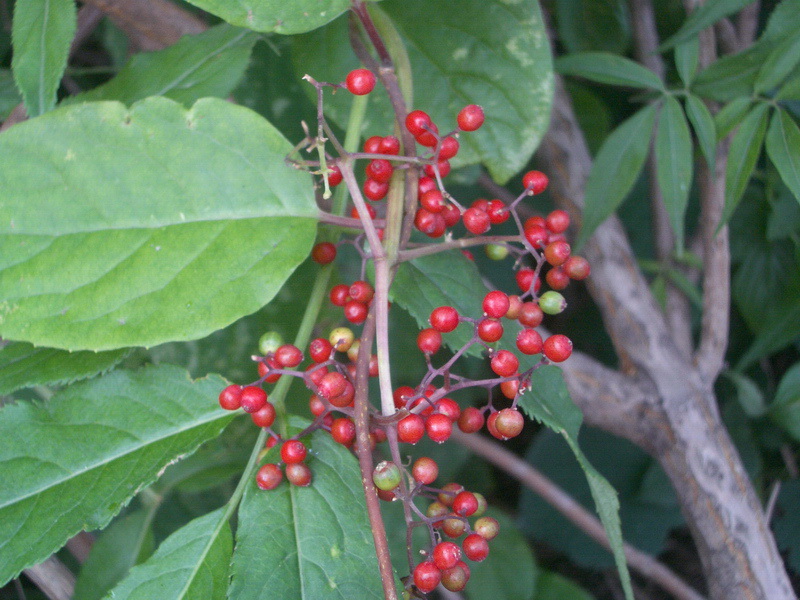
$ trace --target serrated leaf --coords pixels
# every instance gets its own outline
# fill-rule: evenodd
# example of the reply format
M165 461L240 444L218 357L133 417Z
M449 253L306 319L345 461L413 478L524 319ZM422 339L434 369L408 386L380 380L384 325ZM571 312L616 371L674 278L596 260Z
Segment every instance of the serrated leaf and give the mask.
M257 35L252 32L225 24L221 24L197 35L185 36L172 46L160 51L135 54L112 80L85 93L70 97L63 104L104 100L114 100L130 105L149 96L164 96L188 106L203 97L216 97L225 98L234 88L244 73Z
M559 0L555 3L556 23L558 30L558 38L566 47L569 52L594 51L607 51L617 53L624 53L630 43L630 17L626 3L616 0Z
M643 66L627 58L606 52L582 52L560 57L555 62L555 69L563 75L570 75L583 77L597 82L615 85L663 90L663 83L655 73Z
M789 36L776 46L768 56L761 67L754 82L754 91L759 94L769 91L780 83L793 71L800 61L800 35Z
M379 599L384 597L380 580L372 535L367 516L360 472L355 457L325 433L318 431L311 437L312 458L307 461L313 475L311 486L301 488L284 482L274 490L267 492L258 489L254 481L248 485L239 509L236 549L233 561L233 576L229 597L238 600L266 600L275 598L308 599ZM265 460L278 460L276 448Z
M56 101L56 93L62 76L66 67L69 50L76 28L76 8L74 0L27 0L15 4L12 26L13 59L12 68L17 85L22 93L28 114L32 117L38 116L54 108Z
M0 121L5 120L13 109L16 106L22 101L22 97L16 87L11 70L0 69Z
M766 136L766 148L768 156L777 169L785 185L791 190L798 202L800 202L800 129L788 113L779 106L772 116Z
M695 36L676 46L674 52L675 65L679 75L684 85L688 87L694 78L698 67L699 59L699 37Z
M687 40L706 28L723 18L742 9L753 2L753 0L710 0L701 5L691 13L678 31L660 46L661 52Z
M96 538L88 558L82 566L75 584L74 597L81 600L99 600L116 584L124 577L133 566L145 560L152 554L154 542L150 523L153 513L147 509L139 509L115 521Z
M729 220L740 201L760 155L767 126L768 112L769 105L765 104L757 104L743 119L731 142L726 168L725 189L725 205L720 225L725 223Z
M655 141L656 173L658 183L672 227L676 237L676 247L679 254L684 250L684 221L693 172L693 149L690 131L680 103L673 96L667 96L660 112Z
M120 103L89 103L66 107L19 125L0 135L0 186L4 191L0 213L0 334L7 338L67 349L110 349L202 337L265 305L307 255L314 240L317 214L310 176L283 165L291 145L267 122L249 110L218 99L202 99L188 111L169 99L154 97L138 103L129 111Z
M88 351L70 352L48 348L37 348L25 342L14 342L0 349L0 395L7 395L19 389L36 385L56 385L69 383L90 377L109 370L128 354L128 349L97 353Z
M614 212L626 197L638 177L648 153L656 112L656 105L650 105L643 108L616 128L608 137L596 156L586 185L585 204L581 229L575 245L579 250L599 225Z
M714 117L714 121L717 133L717 140L722 140L741 123L741 121L750 108L752 103L751 97L742 97L734 100L724 106Z
M579 429L582 422L582 415L571 399L560 369L550 364L535 370L531 379L531 389L520 398L519 405L528 416L541 422L564 437L574 454L586 476L597 511L606 531L625 595L627 600L633 600L630 577L623 551L623 543L619 513L619 501L615 490L608 482L588 461L577 443Z
M453 129L458 111L468 104L480 104L484 109L486 120L480 130L459 136L460 152L451 162L455 168L482 162L496 181L504 183L526 165L548 127L553 88L553 76L549 45L538 3L532 0L503 3L480 0L461 0L456 11L449 0L385 0L378 5L401 33L408 53L414 78L414 108L425 109L443 132ZM359 65L349 45L347 19L341 18L320 31L293 39L292 59L298 76L310 73L318 80L342 81L349 70ZM380 88L371 93L364 128L365 132L393 131L394 118L386 93ZM325 98L325 112L342 127L346 126L351 100L346 93Z
M13 486L0 486L0 582L4 583L28 566L40 562L79 531L103 527L136 492L155 480L166 465L195 450L201 443L218 435L234 415L219 408L216 397L226 382L217 376L192 382L183 370L165 365L133 372L117 371L103 377L72 386L57 394L45 405L26 403L7 405L0 412L0 436L4 441L0 448L1 480L14 482Z
M190 3L221 18L231 24L262 32L272 32L289 35L310 31L326 24L350 8L351 4L350 0L293 0L289 2L278 0L249 0L245 2L231 2L227 0L189 0Z
M776 392L775 398L769 409L771 418L789 432L795 440L800 440L800 364L794 364L783 376Z
M192 521L168 537L146 562L132 569L130 573L106 598L110 600L150 600L157 598L176 600L224 600L227 591L232 550L232 534L223 508ZM254 566L253 571L259 570Z
M717 137L714 119L704 102L692 94L687 94L686 99L686 113L697 137L699 145L708 165L713 168L716 162L716 151Z
M568 598L570 600L594 600L594 597L585 590L576 584L556 573L547 571L542 573L538 581L535 600L563 600Z
M703 98L721 101L731 101L752 95L755 80L760 69L775 44L771 42L763 41L735 55L724 56L711 64L697 75L691 87L692 92Z

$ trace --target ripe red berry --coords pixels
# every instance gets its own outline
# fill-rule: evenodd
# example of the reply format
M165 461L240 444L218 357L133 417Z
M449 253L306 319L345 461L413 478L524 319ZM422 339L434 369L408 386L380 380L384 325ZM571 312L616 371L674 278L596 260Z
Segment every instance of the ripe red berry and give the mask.
M417 340L417 345L421 352L431 355L437 352L441 347L442 342L441 333L434 329L430 328L422 330L418 335Z
M426 457L421 457L415 461L412 467L412 475L414 480L424 485L430 485L437 479L439 470L437 464L433 459Z
M563 269L562 267L553 267L546 273L545 280L550 287L554 290L563 290L569 285L570 279Z
M492 343L497 341L502 337L504 330L502 324L497 320L489 318L485 318L478 323L477 330L478 335L481 340L487 343Z
M307 453L307 449L305 445L298 440L287 440L282 446L280 452L282 460L286 463L289 464L302 462L306 457Z
M543 341L540 334L536 330L529 328L524 328L518 333L516 341L517 348L524 354L529 355L534 355L539 353L542 351Z
M331 423L330 430L332 438L338 443L348 447L353 443L356 433L355 426L351 418L341 417L336 419Z
M444 219L440 214L433 213L424 208L419 208L415 215L415 226L418 230L432 238L440 237L444 232L446 227Z
M470 534L463 540L462 545L466 557L475 562L482 562L488 555L489 551L488 540L477 534Z
M336 246L329 242L325 242L316 244L312 250L311 256L314 261L321 265L325 265L331 263L336 258L337 252Z
M505 381L500 384L501 393L507 398L513 400L517 396L519 389L519 379Z
M443 306L435 309L431 312L429 321L433 329L443 333L446 333L455 330L459 323L459 315L457 310L450 306Z
M543 226L534 225L524 229L524 235L526 239L531 245L533 248L538 249L546 245L549 237L547 230Z
M442 160L435 164L437 165L428 164L424 165L423 170L426 175L430 177L435 177L437 169L439 173L439 176L443 178L447 176L450 172L451 168L450 162L446 160Z
M435 179L431 177L423 176L418 179L418 195L421 196L430 190L437 189L437 184Z
M548 263L554 266L560 266L569 258L571 250L570 245L564 241L556 241L547 244L544 249L544 256Z
M523 185L529 192L529 194L533 195L541 193L547 188L549 180L545 174L536 170L525 173L523 177Z
M482 306L485 314L490 318L499 319L505 316L510 306L510 302L507 294L499 290L495 290L487 293L484 298Z
M521 308L518 320L524 327L537 327L543 322L543 312L536 302L524 302Z
M545 219L546 226L548 230L554 233L563 233L569 227L570 221L569 214L565 211L558 209L551 212Z
M380 153L391 155L398 155L400 150L400 143L397 137L392 135L381 138L379 149Z
M238 385L229 385L219 393L219 403L222 408L226 410L235 410L241 407L242 387Z
M363 304L368 304L372 299L374 295L374 287L369 283L362 280L357 280L349 287L349 295L352 300L359 302Z
M340 394L329 399L330 404L336 407L340 408L352 405L355 393L355 388L350 381L345 381L345 390Z
M546 339L543 345L543 352L546 357L553 362L563 362L572 354L572 342L567 336L560 334L555 334Z
M534 270L527 268L522 268L515 275L516 281L522 292L529 292L533 285L533 292L538 292L541 286L541 280L536 275Z
M405 121L406 129L415 137L425 132L427 127L429 127L432 123L430 116L422 110L414 110L408 114Z
M511 352L507 350L500 350L492 357L490 362L493 372L502 377L507 377L516 373L519 366L519 362L516 356Z
M276 414L275 408L270 402L266 402L262 408L255 412L251 413L251 418L254 424L258 427L270 427L274 422Z
M509 219L511 214L505 204L500 199L494 199L489 202L486 212L492 224L499 224L503 223Z
M432 123L423 132L415 136L416 141L421 145L432 148L436 146L438 142L438 127Z
M312 476L311 469L305 463L299 462L301 463L295 463L287 464L285 468L287 480L292 484L299 487L306 487L311 484Z
M327 340L323 338L316 338L309 343L309 354L312 360L316 363L322 363L329 359L333 350L332 344Z
M415 395L414 389L409 386L401 386L394 390L393 395L394 404L396 408L402 408L406 407L408 400Z
M413 575L414 584L422 594L430 593L437 587L441 580L441 573L438 567L431 561L426 561L417 565L414 570Z
M374 159L366 166L366 173L367 177L381 183L387 183L391 178L394 169L389 161L384 159Z
M448 160L456 155L459 150L459 142L454 137L450 136L442 139L438 157L441 160Z
M458 208L454 204L446 204L441 213L441 215L444 220L446 227L451 227L458 223L461 219L461 214Z
M275 464L264 464L258 471L256 475L256 482L259 488L263 490L271 490L276 488L282 480L283 474L280 468Z
M425 428L429 438L438 443L442 443L448 439L452 433L452 422L446 415L437 413L429 416L425 424Z
M295 346L291 344L284 344L275 351L274 358L279 365L284 368L291 368L299 365L303 358L302 352Z
M432 213L441 213L447 204L441 192L437 189L432 189L420 196L419 200L422 207Z
M362 68L353 70L347 75L345 83L348 90L355 95L364 95L368 94L374 89L376 81L375 75L367 69Z
M458 420L458 426L464 433L473 433L478 431L483 427L484 421L483 413L478 409L474 407L468 407L463 409Z
M523 304L518 295L509 295L509 308L505 316L506 318L514 320L518 319Z
M241 406L247 413L253 413L263 408L267 401L268 395L262 388L254 386L248 386L242 389L241 400Z
M478 105L467 105L459 113L457 117L457 123L459 128L464 131L474 131L481 127L484 121L484 113L482 107Z
M331 304L336 306L343 307L346 303L348 299L349 295L349 286L342 284L338 284L333 286L330 292L329 297Z
M455 482L451 482L444 485L441 489L442 490L437 496L438 501L446 507L451 507L456 495L464 490L463 486Z
M453 542L447 541L438 543L434 548L432 555L435 565L441 570L445 570L454 567L461 558L461 548Z
M504 439L509 439L515 437L520 434L524 426L524 418L518 410L511 408L507 408L499 411L494 422L494 427L498 433L502 435Z
M384 139L380 136L371 136L364 142L363 149L365 153L372 154L377 154L381 153L381 144Z
M398 440L405 443L416 444L422 438L425 432L425 422L421 416L416 414L410 414L399 421L397 425Z
M460 406L453 399L445 397L436 401L434 407L436 412L445 415L453 422L457 421L460 417L461 411Z
M577 280L582 280L588 277L590 273L590 266L588 262L585 258L578 256L570 256L564 264L563 267L564 272L570 279Z
M368 315L368 306L355 300L349 300L344 307L344 317L351 323L356 324L360 324L364 322Z
M462 218L463 218L464 225L469 232L478 235L485 233L490 229L491 223L487 213L476 208L469 208L464 213Z
M452 509L458 515L466 517L472 516L477 511L479 506L477 497L472 492L462 491L454 498Z
M334 397L339 396L345 392L347 380L340 372L332 372L330 373L325 373L317 385L318 387L317 393L324 398L329 400Z
M316 395L312 395L309 401L309 408L311 412L314 416L318 416L324 413L327 409L325 402L320 397Z
M363 188L364 194L370 201L378 201L384 198L388 192L389 186L388 182L380 182L370 178L365 180ZM369 215L374 219L374 214Z
M330 171L327 176L328 178L328 183L330 187L334 187L339 185L343 180L343 175L340 169L337 165L330 166Z

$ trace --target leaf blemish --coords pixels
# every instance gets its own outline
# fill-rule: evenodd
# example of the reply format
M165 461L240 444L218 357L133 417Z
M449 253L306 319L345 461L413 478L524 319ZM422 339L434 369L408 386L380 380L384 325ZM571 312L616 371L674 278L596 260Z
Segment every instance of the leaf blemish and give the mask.
M337 546L339 545L335 545L331 547L330 551L331 557L336 558L337 558L342 555L341 554L341 549Z

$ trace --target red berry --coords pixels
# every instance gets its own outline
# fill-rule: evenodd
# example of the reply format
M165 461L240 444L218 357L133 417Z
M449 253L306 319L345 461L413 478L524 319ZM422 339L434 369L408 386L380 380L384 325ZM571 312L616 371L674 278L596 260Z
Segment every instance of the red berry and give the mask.
M564 241L556 241L547 244L544 249L544 256L548 263L554 266L560 266L569 258L571 250L570 245Z
M503 292L498 290L487 292L484 298L482 306L485 314L490 318L499 319L505 316L509 308L510 304L509 297Z
M487 213L476 208L469 208L464 212L463 217L464 225L469 232L478 235L485 233L490 229L491 223Z
M275 435L271 435L266 441L265 444L265 448L269 449L273 448L280 440L280 437Z
M492 357L490 362L492 370L500 377L507 377L516 373L519 366L519 362L517 358L512 352L505 350L500 350Z
M403 408L407 406L407 402L410 398L414 396L415 392L410 386L401 386L394 390L393 395L394 404L396 408Z
M319 264L324 265L331 263L336 257L337 253L336 246L329 242L324 242L316 245L313 247L311 255L313 260Z
M458 515L466 517L472 516L478 509L478 500L473 493L467 491L459 492L454 499L452 507L453 511Z
M425 432L425 422L422 417L416 414L410 414L399 421L397 425L398 440L405 443L416 444L422 438Z
M522 292L529 292L533 285L533 292L538 292L541 286L541 280L536 275L535 270L524 268L517 271L515 278Z
M427 127L429 127L432 123L431 119L428 114L420 110L414 110L408 114L405 121L406 129L415 137L425 132Z
M285 469L287 480L292 484L299 487L306 487L311 484L312 474L310 468L303 462L297 463L287 464Z
M494 427L499 434L505 439L509 439L515 437L520 434L524 426L524 418L518 410L511 408L506 408L496 413L496 417L494 423Z
M432 238L436 238L443 235L446 227L444 219L441 215L432 213L424 208L417 209L415 217L415 225L418 230Z
M451 507L456 495L464 490L463 486L454 482L452 482L445 485L441 488L443 490L436 496L439 502L447 507Z
M330 428L331 435L336 442L349 447L354 441L356 433L354 422L349 418L345 417L341 417L334 420L331 424Z
M345 390L340 394L329 399L330 404L338 408L340 408L352 405L355 393L355 388L349 381L345 381Z
M538 194L542 192L547 188L549 180L545 174L539 171L528 171L523 177L523 185L529 192L532 195Z
M327 176L328 178L328 183L330 187L334 187L339 185L343 180L343 175L340 168L336 165L330 166L330 171Z
M450 306L443 306L435 309L431 312L429 321L433 329L443 333L446 333L455 330L459 323L459 315L457 310Z
M437 413L429 416L425 424L426 431L430 439L438 443L442 443L451 437L452 430L452 422L446 415Z
M442 217L444 220L446 227L451 227L458 223L461 219L461 214L458 208L456 208L454 204L446 204L441 213Z
M435 547L432 554L433 560L437 568L444 570L454 567L461 558L461 548L455 543L448 541L438 543Z
M400 150L400 143L397 137L392 135L381 138L379 149L380 153L391 155L398 155Z
M421 196L430 190L437 189L437 184L434 178L424 176L419 178L418 185L418 195Z
M363 188L364 194L370 201L378 201L384 198L388 192L389 186L388 182L380 182L369 178L365 180ZM370 214L371 218L374 218L374 214Z
M520 310L519 323L526 327L537 327L542 323L544 314L540 307L535 302L524 302Z
M530 227L537 226L542 227L546 227L546 222L545 218L537 215L527 219L524 224L523 229L527 229Z
M572 354L572 342L567 336L560 334L555 334L546 339L543 345L543 352L546 357L553 362L563 362Z
M460 406L453 399L445 397L436 401L434 406L435 412L445 415L453 422L457 421L459 419L461 412Z
M533 248L538 249L547 244L549 235L544 227L536 225L524 229L524 235L526 239L531 245Z
M414 570L413 575L414 584L422 594L430 593L437 587L441 580L441 573L438 567L431 561L426 561L417 565Z
M457 117L457 123L459 128L464 131L474 131L481 127L484 121L484 113L482 107L478 105L467 105L459 113Z
M412 475L414 480L424 485L429 485L433 483L438 476L438 465L433 459L426 457L421 457L415 461L412 467Z
M276 488L282 480L283 474L280 468L275 464L264 464L258 471L256 475L256 482L259 488L263 490L271 490Z
M545 220L547 229L554 233L563 233L569 227L570 221L569 215L566 211L560 210L555 210L550 213Z
M274 422L276 414L275 407L269 402L267 402L262 408L255 412L251 413L251 418L254 424L258 427L270 427Z
M337 372L325 373L324 374L317 385L318 389L317 393L324 398L329 400L345 392L347 380L341 373Z
M435 177L437 169L440 175L439 176L443 178L447 176L452 168L448 160L443 160L434 165L430 164L426 164L423 168L425 174L430 177Z
M507 398L513 399L517 396L519 389L519 380L508 380L510 381L505 381L500 384L501 393Z
M242 389L241 400L241 406L246 412L251 413L256 412L265 406L268 397L266 392L262 388L254 386L248 386Z
M306 446L298 440L288 440L282 445L280 453L283 461L288 464L297 463L301 462L306 458L307 452Z
M459 142L453 137L447 137L442 140L438 157L439 160L448 160L456 155L459 150Z
M366 205L367 214L370 219L374 219L377 215L376 211L374 207L370 205ZM356 207L353 207L350 212L351 218L358 219L361 217Z
M368 315L368 306L362 303L354 300L349 300L344 307L344 317L351 323L356 324L360 324L364 322Z
M548 271L545 277L545 280L550 287L554 290L563 290L569 285L570 279L563 269L562 267L554 267Z
M319 416L324 413L328 409L325 403L319 396L315 394L310 398L309 403L309 408L311 412L314 416Z
M588 277L590 273L590 266L588 262L585 258L578 256L570 256L564 264L563 267L564 272L570 279L577 280L582 280Z
M503 223L509 219L511 215L504 202L498 199L494 199L490 201L486 211L492 224L499 224Z
M488 556L489 550L488 541L484 538L477 534L470 534L463 540L462 545L466 557L475 562L481 562Z
M363 149L365 153L372 154L377 154L381 153L381 144L384 139L380 136L370 136L364 143Z
M532 328L525 328L518 333L516 341L517 348L524 354L529 355L534 355L542 352L543 342L540 334Z
M387 183L391 178L394 169L389 161L384 159L374 159L366 166L366 173L367 177L381 183Z
M438 144L438 127L432 123L423 132L415 136L416 141L421 145L432 148Z
M368 94L374 89L376 81L375 75L367 69L362 68L351 71L347 76L345 83L348 90L355 95L364 95Z
M437 189L433 189L420 196L419 202L422 207L432 213L441 213L447 204L441 192Z
M346 303L348 299L349 295L349 286L343 284L339 284L332 287L330 292L329 297L331 304L336 306L343 307Z
M518 319L523 304L518 295L509 295L509 308L505 316L506 318L514 320Z
M488 318L484 318L478 323L477 332L480 339L487 343L492 343L497 341L502 337L504 330L502 324L497 320Z
M359 302L363 304L368 304L372 299L374 295L374 289L372 285L365 281L360 280L354 282L349 289L349 295L352 300Z
M461 415L458 420L459 429L466 433L473 433L478 431L483 427L484 421L483 413L478 409L474 407L468 407L461 411Z
M329 359L333 350L332 344L327 340L323 338L316 338L309 343L309 354L312 360L316 363L322 363Z
M242 387L238 385L231 385L220 391L219 398L219 403L222 408L226 410L235 410L241 407Z
M303 358L302 352L295 346L291 344L286 344L279 347L274 354L275 361L284 368L291 368L299 365Z
M442 342L441 333L434 329L429 328L423 330L418 334L417 345L421 352L429 355L437 352L441 347Z

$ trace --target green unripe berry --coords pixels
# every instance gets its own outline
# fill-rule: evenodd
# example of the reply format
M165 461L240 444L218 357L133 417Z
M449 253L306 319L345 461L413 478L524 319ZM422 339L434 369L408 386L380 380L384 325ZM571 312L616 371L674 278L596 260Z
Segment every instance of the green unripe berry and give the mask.
M378 489L386 491L391 491L399 486L401 479L401 474L400 470L396 464L390 461L381 461L375 468L373 472L373 482Z
M508 256L509 252L508 248L504 245L500 244L487 244L485 247L485 252L488 258L492 260L503 260Z
M353 331L346 327L339 327L332 330L329 336L329 340L335 350L339 352L346 352L349 350L355 339Z
M539 306L544 313L551 315L555 315L564 311L567 305L566 301L563 296L563 295L558 292L550 290L540 296L539 301Z
M274 353L278 348L284 344L284 340L280 333L273 331L268 331L261 336L258 343L259 352L264 356Z

